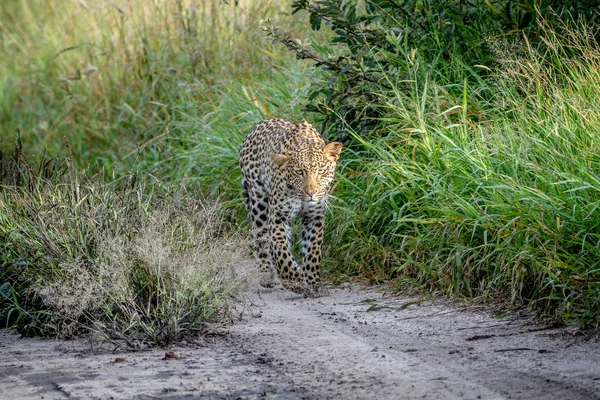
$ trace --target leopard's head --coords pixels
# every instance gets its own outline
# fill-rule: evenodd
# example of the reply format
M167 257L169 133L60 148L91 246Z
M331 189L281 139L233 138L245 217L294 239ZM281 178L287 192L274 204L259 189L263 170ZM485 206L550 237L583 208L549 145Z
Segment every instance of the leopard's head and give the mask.
M325 144L318 134L307 137L299 138L304 140L291 141L292 145L287 148L283 154L275 154L271 157L273 162L278 169L278 175L283 181L286 189L291 195L295 194L301 201L312 203L321 201L328 195L335 171L336 163L339 158L343 144L336 142ZM313 130L312 126L305 124Z

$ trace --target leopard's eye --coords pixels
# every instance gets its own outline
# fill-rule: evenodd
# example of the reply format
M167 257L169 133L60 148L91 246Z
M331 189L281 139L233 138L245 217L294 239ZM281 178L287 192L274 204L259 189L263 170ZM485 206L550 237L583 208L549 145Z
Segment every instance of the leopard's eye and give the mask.
M327 173L328 169L327 167L322 167L318 169L318 173L321 175L323 175Z

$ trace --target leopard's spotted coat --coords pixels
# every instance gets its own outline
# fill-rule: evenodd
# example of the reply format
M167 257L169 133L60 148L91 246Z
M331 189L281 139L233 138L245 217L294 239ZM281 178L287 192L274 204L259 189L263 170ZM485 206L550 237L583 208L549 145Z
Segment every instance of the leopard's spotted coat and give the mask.
M305 121L297 125L281 119L271 119L259 123L244 139L240 154L240 165L243 175L243 185L246 195L246 206L252 225L257 260L263 273L263 284L268 285L272 283L274 268L285 288L298 293L315 294L321 290L319 272L322 254L321 250L323 238L326 201L342 146L338 141L326 144L314 127ZM291 249L292 225L296 216L303 217L301 237L302 267L294 260Z

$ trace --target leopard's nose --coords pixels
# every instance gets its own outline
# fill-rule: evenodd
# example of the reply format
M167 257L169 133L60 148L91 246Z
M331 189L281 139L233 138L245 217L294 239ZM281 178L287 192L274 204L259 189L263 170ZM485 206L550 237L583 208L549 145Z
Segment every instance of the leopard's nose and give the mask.
M312 191L308 191L306 192L308 196L312 198L317 192L316 190L310 190Z

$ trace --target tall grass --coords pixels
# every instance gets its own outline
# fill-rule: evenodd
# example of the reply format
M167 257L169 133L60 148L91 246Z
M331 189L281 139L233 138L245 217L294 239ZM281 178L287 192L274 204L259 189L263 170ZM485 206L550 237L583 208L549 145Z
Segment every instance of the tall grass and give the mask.
M357 135L353 139L362 144L362 149L347 155L339 197L343 200L345 217L335 219L337 223L330 235L329 255L337 261L337 271L392 277L402 284L416 285L446 294L485 298L515 304L529 303L563 322L572 320L597 326L600 321L600 178L599 135L600 131L599 82L600 52L591 32L582 26L566 26L560 34L546 28L543 36L545 45L535 49L525 41L520 46L496 41L497 66L480 86L464 83L461 97L452 97L448 89L427 75L414 76L412 91L397 90L380 94L386 98L385 115L378 123L378 138L368 142ZM395 76L388 79L394 87Z
M0 11L0 55L0 83L4 89L0 98L1 136L6 139L19 132L26 152L64 154L63 135L70 142L76 165L131 166L139 148L148 144L155 146L178 134L170 129L172 122L180 120L184 111L203 122L209 113L214 113L232 92L242 93L243 84L251 94L256 90L256 83L268 82L272 75L271 58L277 64L278 53L260 34L260 20L269 17L280 18L286 3L278 0L260 1L243 0L234 2L181 0L149 2L139 1L111 2L20 0L5 4ZM244 99L244 106L252 105L252 101Z

